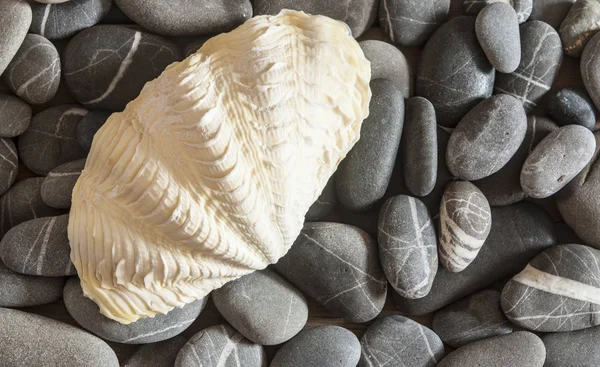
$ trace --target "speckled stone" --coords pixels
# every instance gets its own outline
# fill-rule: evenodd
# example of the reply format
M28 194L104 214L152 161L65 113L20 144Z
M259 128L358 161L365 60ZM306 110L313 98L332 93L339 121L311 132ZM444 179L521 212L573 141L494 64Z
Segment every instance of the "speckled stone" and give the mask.
M23 307L41 305L51 303L60 299L62 295L63 286L65 282L65 278L61 277L46 277L27 275L14 272L7 267L1 260L0 262L0 307ZM5 326L3 323L3 331ZM2 333L1 337L6 333Z
M0 138L0 194L5 193L14 183L17 177L18 171L18 161L17 148L11 139Z
M30 1L33 13L33 19L31 25L30 32L43 36L51 40L62 39L71 37L75 35L79 32L96 24L107 14L110 9L112 4L112 0L71 0L67 2L56 4L46 4L31 2Z
M186 338L182 336L177 336L170 339L160 342L148 344L143 346L139 349L124 363L124 367L146 367L150 366L155 367L173 367L175 363L177 355L181 349L187 342Z
M534 0L463 0L463 6L467 14L478 14L482 10L488 5L495 3L504 3L512 5L517 15L518 23L521 24L527 21L529 18L533 9L533 4ZM539 1L548 1L546 0L536 0Z
M597 109L600 105L600 33L598 33L589 41L583 52L581 59L581 74L586 89Z
M434 33L425 46L421 54L416 81L416 95L426 98L433 104L438 120L438 124L449 127L455 126L466 113L478 103L492 94L495 74L478 42L475 32L475 17L461 16L452 19L445 23ZM458 38L462 42L455 42Z
M595 367L600 365L600 349L596 346L600 336L600 327L593 327L591 328L569 332L551 333L540 336L546 348L546 356L545 367Z
M0 94L0 137L7 138L15 137L23 133L28 128L31 121L32 113L31 107L26 103L17 97L9 94Z
M555 28L558 29L568 13L571 7L576 0L535 0L533 3L533 7L530 19L533 20L537 20L545 22Z
M488 5L477 16L475 28L478 40L489 61L498 72L506 73L510 73L515 71L519 65L521 57L521 50L519 28L517 15L512 6L509 4L499 2Z
M265 269L247 275L228 283L211 293L212 300L218 310L232 326L249 340L262 345L274 345L283 343L290 339L302 330L308 319L308 306L302 293L280 276L269 269Z
M443 344L439 337L430 329L408 318L398 315L391 315L379 319L370 326L361 338L362 355L358 367L408 366L415 367L435 367L445 354Z
M41 366L63 367L84 366L119 367L119 361L110 346L100 339L80 329L55 320L34 314L12 309L0 308L0 321L3 331L0 335L0 353L3 365L12 367Z
M382 309L385 302L387 291L387 281L379 263L376 241L365 232L357 227L338 223L312 222L306 224L288 253L275 265L275 269L285 278L297 287L305 294L314 299L332 313L345 318L348 322L366 322L376 317Z
M168 339L180 334L194 322L203 309L206 303L206 298L188 304L181 308L176 308L166 314L160 314L151 318L143 318L126 325L110 319L101 314L98 305L90 299L84 296L78 276L70 277L64 288L63 299L68 312L80 326L106 340L127 344L141 344L152 343Z
M80 159L80 160L69 162L61 165L49 172L42 184L41 189L41 198L48 206L60 209L66 209L70 208L71 204L72 191L85 165L86 159Z
M520 102L511 96L500 94L491 97L483 101L473 108L460 122L451 134L446 155L446 162L451 173L460 178L468 181L481 179L491 175L499 170L509 161L519 148L525 136L527 128L527 116Z
M543 198L553 195L570 182L576 175L580 173L593 157L596 146L596 142L593 133L586 128L579 125L569 125L560 128L546 136L536 147L527 158L522 168L520 179L522 188L527 195L534 198Z
M92 110L81 119L77 127L77 140L82 148L87 152L90 151L93 140L93 138L97 132L104 124L111 114L111 112L100 110Z
M0 39L0 75L2 74L17 52L26 36L32 20L32 13L31 8L26 0L4 0L0 2L0 33L2 36Z
M573 124L581 125L593 131L596 121L596 114L593 102L587 93L583 88L565 88L552 95L548 101L548 113L557 123L563 126Z
M322 326L303 331L298 335L286 344L277 352L269 367L295 367L299 366L308 367L336 366L337 367L355 367L359 360L361 352L361 347L359 342L355 335L347 329L337 326Z
M414 93L414 73L406 57L403 52L393 45L383 41L377 40L364 40L359 43L365 57L371 64L371 80L378 79L387 79L393 82L405 98L410 98Z
M574 57L580 57L587 43L600 29L600 3L596 0L579 0L574 3L560 27L559 32L562 41L565 54Z

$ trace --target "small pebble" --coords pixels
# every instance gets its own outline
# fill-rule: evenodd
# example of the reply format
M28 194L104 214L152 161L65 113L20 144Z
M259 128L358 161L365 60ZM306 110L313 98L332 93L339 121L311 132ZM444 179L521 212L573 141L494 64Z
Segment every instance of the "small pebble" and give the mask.
M600 33L598 33L589 41L584 50L581 59L581 73L584 85L591 98L598 109L600 105Z
M112 5L112 0L71 0L67 2L52 4L46 4L30 2L33 13L33 19L31 25L30 32L40 35L52 40L69 38L86 29L98 23L108 12Z
M0 137L5 138L10 138L15 137L25 132L31 122L32 110L29 105L17 97L9 94L0 94Z
M44 180L41 187L41 197L45 204L51 207L61 209L66 209L70 208L71 204L72 191L85 165L86 159L80 159L80 160L69 162L61 165L50 171Z
M527 21L531 14L535 0L464 0L463 5L464 9L467 14L477 14L481 11L487 6L494 3L504 3L512 5L517 15L518 23L521 24ZM537 2L542 1L548 1L546 0L537 0Z
M324 217L336 207L337 203L337 198L335 190L335 174L329 180L318 199L311 206L306 214L305 219L307 221L316 221Z
M571 7L576 0L533 0L533 7L530 19L542 21L552 26L553 28L558 29L568 13Z
M150 366L155 367L173 367L175 363L178 354L187 341L185 337L181 336L177 336L170 339L160 342L148 344L143 346L134 353L127 361L124 365L124 367L146 367Z
M437 217L439 213L441 199L446 186L449 182L455 179L453 175L449 171L446 162L446 156L447 148L450 136L449 130L438 125L436 130L437 140L437 178L433 190L428 195L419 198L424 202L433 218Z
M403 52L393 45L379 40L364 40L359 43L365 57L371 64L371 80L380 79L387 79L394 83L396 87L400 90L404 98L410 98L414 93L414 73L406 57Z
M11 139L0 138L0 194L4 194L14 183L17 178L18 170L18 161L17 148Z
M600 348L596 347L600 336L600 327L593 327L591 328L569 332L551 333L540 336L546 348L546 356L545 367L593 367L600 366Z
M574 3L560 27L559 31L565 54L574 57L580 57L587 43L600 29L600 3L596 0L579 0Z
M583 126L593 131L596 121L596 115L594 105L588 94L583 89L577 88L565 88L552 95L548 101L548 111L550 116L559 124L563 126L574 124Z
M2 75L6 68L18 51L26 36L32 21L32 11L28 2L24 0L2 0L0 3L0 35L3 35L0 38L0 75Z
M27 275L17 273L11 270L0 260L0 307L22 307L42 305L54 302L61 298L65 279L64 277L46 277ZM10 330L4 329L7 325L0 321L3 326L3 330ZM5 333L0 334L0 339ZM3 357L4 362L4 355L0 353Z
M521 50L519 28L517 15L512 6L509 4L499 2L488 5L478 14L475 26L476 33L480 44L492 66L499 72L506 73L510 73L515 71L519 65L521 56Z
M77 140L82 148L87 152L90 151L93 140L93 138L99 129L103 126L107 119L111 116L111 112L100 110L92 110L81 119L77 127Z

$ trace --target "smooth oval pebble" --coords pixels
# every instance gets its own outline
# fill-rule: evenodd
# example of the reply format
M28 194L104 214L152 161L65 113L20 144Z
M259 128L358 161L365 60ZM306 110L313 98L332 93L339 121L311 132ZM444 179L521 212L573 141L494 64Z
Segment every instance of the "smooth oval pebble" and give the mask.
M596 0L579 0L573 4L561 25L559 31L565 54L574 57L580 57L587 43L600 29L600 3Z
M583 126L593 131L596 123L596 112L592 101L587 93L583 89L577 88L564 88L559 91L550 97L548 101L548 113L557 123L563 126L574 124Z
M546 356L545 367L595 367L600 365L600 348L597 347L597 342L600 337L600 326L576 331L544 334L541 337L546 349Z
M192 324L204 308L207 300L206 298L195 301L186 305L182 308L176 308L165 314L160 314L151 318L144 318L129 324L123 324L108 318L101 314L96 303L89 298L85 297L78 276L70 277L64 288L63 297L66 308L69 313L77 323L87 330L106 340L127 344L141 344L152 343L168 339L180 334Z
M2 358L2 365L14 367L19 366L44 366L61 367L88 366L119 367L119 361L110 346L100 339L76 327L45 317L12 309L0 308L0 324L4 330L0 335L0 354Z
M589 42L586 46L582 54L580 68L581 66L581 73L584 85L591 98L594 102L596 108L600 108L600 39L600 33L597 33Z
M42 305L54 302L61 298L65 279L64 277L45 277L28 275L17 273L11 270L0 260L0 307L22 307Z
M449 172L446 162L446 154L451 130L438 125L436 129L437 143L437 172L435 184L432 191L428 195L419 198L424 202L428 209L431 216L435 218L439 213L441 199L446 186L450 182L456 178Z
M112 113L108 111L98 110L92 110L81 119L77 127L77 139L80 145L86 152L90 151L94 136L97 132L104 124L111 115Z
M530 19L542 21L550 25L555 28L559 28L573 4L577 0L545 0L541 1L533 1L533 7Z
M526 331L518 331L511 334L493 337L472 343L462 347L448 354L437 366L440 367L505 367L509 366L518 367L543 367L546 356L546 353L544 345L540 338L534 334Z
M321 367L325 366L348 367L355 367L359 361L361 352L361 347L359 341L353 333L346 329L338 326L321 326L303 331L280 348L271 362L270 367L295 367L299 366L308 367Z
M19 98L13 95L0 93L0 137L7 138L15 137L26 131L31 121L32 113L31 107L25 102Z
M195 334L183 347L178 354L175 363L174 367L196 367L200 366L219 367L263 367L267 365L267 358L261 345L255 344L246 339L239 333L228 325L215 325L202 330Z
M11 139L0 138L0 159L1 157L0 166L0 194L5 193L14 183L17 178L18 170L18 161L17 148Z
M12 270L24 274L53 277L75 275L77 271L71 262L70 255L71 251L67 234L69 214L58 216L37 218L22 223L10 229L2 238L0 242L0 257L6 266Z
M376 317L382 309L385 302L387 291L387 281L379 263L376 241L360 228L340 223L310 222L305 224L300 234L287 254L275 264L275 269L285 278L332 313L342 317L351 322L366 322Z
M46 4L30 2L33 13L33 19L31 25L30 32L40 35L52 40L68 38L75 35L79 32L96 24L107 14L112 5L112 0L71 0L67 2L54 4Z
M476 21L475 28L478 40L488 59L494 68L498 71L504 73L510 73L516 70L519 65L521 57L521 50L519 28L517 15L512 6L509 4L499 2L488 5L478 14Z
M371 64L371 80L380 79L387 79L393 82L405 98L410 98L414 93L414 73L406 57L403 52L393 45L379 40L364 40L359 43L365 57Z
M22 43L25 38L32 21L32 11L30 6L26 0L4 0L0 2L0 33L2 36L0 39L0 66L0 75L3 73L19 49Z
M463 8L465 9L465 13L470 14L477 14L481 11L487 6L496 3L504 3L512 5L512 6L517 14L517 17L519 24L526 22L529 18L531 14L533 6L534 0L463 0ZM547 0L539 0L536 2L545 1L549 1Z
M593 133L586 128L579 125L569 125L560 128L546 136L536 147L523 164L520 179L522 188L527 195L534 198L543 198L553 195L570 182L576 175L582 171L592 158L596 147L596 143Z
M514 155L523 141L527 128L527 116L520 102L511 96L500 94L491 97L481 102L465 115L450 136L446 156L446 162L451 173L455 176L467 181L482 179L500 170Z
M273 345L285 342L301 331L308 319L308 307L304 296L294 287L279 275L268 269L246 275L229 283L211 293L212 299L217 309L232 326L249 340L262 345Z
M336 172L336 191L338 199L342 205L351 210L358 211L365 211L383 197L388 187L395 163L402 132L404 117L404 99L398 88L390 81L386 79L377 79L370 82L372 97L369 108L369 115L362 124L360 134L360 139L340 164Z
M513 277L505 286L502 292L502 308L510 321L519 326L533 331L546 332L558 332L578 330L600 325L600 290L600 269L597 265L600 261L600 251L587 246L575 244L554 246L537 256L518 274Z
M443 344L439 337L430 329L408 318L398 315L391 315L379 319L371 325L363 335L361 339L362 354L358 367L408 366L415 367L435 367L445 354Z
M71 205L71 198L73 189L85 165L86 159L80 159L80 160L69 162L61 165L50 171L44 180L41 187L41 197L45 204L52 207L60 209L68 209Z
M379 212L378 231L379 256L382 268L389 282L396 291L404 297L413 299L425 297L429 292L438 267L437 242L434 225L426 207L419 199L404 195L399 195L387 200Z
M63 73L66 84L75 99L80 103L89 108L104 109L111 111L122 111L128 103L136 98L145 84L159 76L168 65L180 59L180 53L177 46L164 38L118 25L99 25L84 30L70 40L63 55ZM98 49L104 50L105 56L98 59Z
M164 341L145 345L136 351L127 361L124 365L124 367L146 367L150 366L155 367L173 367L175 363L178 353L187 342L186 338L180 335Z

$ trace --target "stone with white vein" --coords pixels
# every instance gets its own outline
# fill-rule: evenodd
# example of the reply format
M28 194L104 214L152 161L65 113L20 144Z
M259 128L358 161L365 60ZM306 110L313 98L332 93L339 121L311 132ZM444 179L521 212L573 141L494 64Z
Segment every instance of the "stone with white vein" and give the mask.
M371 64L371 80L378 79L387 79L393 82L405 98L410 98L414 93L414 71L404 53L394 45L380 40L369 39L358 42L366 58Z
M0 2L0 33L3 37L0 37L0 63L0 76L13 58L19 49L24 39L31 24L32 18L32 13L31 8L27 1L23 0L4 0Z
M570 9L566 17L561 24L559 31L565 54L574 57L580 57L586 45L589 41L600 29L600 2L597 0L577 0Z
M18 273L11 270L0 260L0 307L24 307L42 305L54 302L61 298L65 279L64 277L46 277L27 275Z
M87 28L96 24L107 14L110 9L112 4L112 0L69 0L71 1L60 3L46 3L30 2L33 14L30 32L40 35L52 40L68 38Z
M598 32L587 44L583 52L580 65L582 78L586 89L594 103L596 108L600 108L600 34Z
M537 256L518 274L513 277L505 286L502 292L502 307L507 317L515 324L530 330L542 332L558 332L578 330L600 325L600 250L577 244L556 245Z
M111 116L111 112L102 110L92 110L81 119L77 127L77 139L80 145L86 152L90 151L94 136L107 120Z
M31 122L32 110L28 104L19 98L10 94L4 94L0 93L0 137L9 138L15 137L25 132Z
M311 206L305 216L306 221L316 221L327 215L332 210L336 207L337 203L337 198L335 190L335 173L329 180L319 197Z
M11 139L0 138L0 194L5 193L13 184L17 178L18 168L18 161L17 148Z
M419 199L404 195L389 198L382 207L379 215L378 232L379 255L382 267L387 279L395 290L404 297L414 299L421 298L429 294L438 266L437 243L434 225L426 207Z
M41 196L43 201L49 206L60 209L66 209L70 208L73 189L85 165L86 159L82 159L65 163L50 171L44 180L41 187Z
M519 24L526 22L529 18L533 10L535 0L463 0L463 8L465 9L465 13L470 14L478 14L482 10L488 5L495 3L506 3L512 5L514 9L517 14ZM549 1L547 0L539 0L536 2L545 1Z

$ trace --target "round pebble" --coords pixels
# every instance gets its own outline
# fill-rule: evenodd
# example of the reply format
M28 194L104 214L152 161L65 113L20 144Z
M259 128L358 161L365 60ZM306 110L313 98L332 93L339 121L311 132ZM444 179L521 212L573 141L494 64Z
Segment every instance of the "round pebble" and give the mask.
M54 302L60 299L62 296L63 287L65 283L65 278L61 277L46 277L27 275L18 273L11 270L0 260L0 288L3 292L0 292L0 307L22 307L42 305ZM6 334L3 332L0 338Z
M0 194L5 193L14 183L17 178L18 170L18 163L17 148L11 139L0 138Z
M77 139L80 145L86 152L90 151L93 140L93 138L99 129L103 126L107 119L111 116L111 112L100 110L92 110L81 119L77 127Z
M123 367L146 367L150 366L155 367L173 367L175 363L178 354L187 341L185 337L181 336L177 336L161 342L146 344L136 351L127 361Z
M588 94L584 90L577 88L565 88L552 95L548 101L548 111L550 116L559 124L563 126L574 124L583 126L593 131L596 121L596 113L593 103Z
M600 33L597 33L588 43L583 52L581 59L581 73L584 85L591 98L598 109L600 105Z
M519 28L517 15L513 8L510 4L502 3L494 3L485 7L478 15L476 21L475 28L478 40L489 61L496 70L502 73L510 73L516 70L519 65L521 57L521 50Z
M0 94L0 138L8 138L15 137L25 132L31 122L32 110L29 105L19 98L9 94Z
M371 79L387 79L393 82L405 98L411 98L414 92L414 73L406 57L403 52L393 45L379 40L364 40L359 43L365 57L371 64Z
M80 160L69 162L61 165L49 172L42 184L41 189L41 197L45 204L51 207L61 209L66 209L70 208L71 204L72 191L85 165L86 159L80 159Z
M600 29L600 3L596 0L580 0L573 4L561 25L559 31L565 54L574 57L580 57L587 43Z
M0 33L3 37L0 37L0 75L2 75L8 65L16 54L26 36L32 21L32 11L28 2L24 0L4 0L0 2Z
M71 37L84 30L98 23L108 12L112 5L112 0L72 0L62 3L44 4L40 3L30 2L33 13L33 18L31 25L30 32L43 36L51 40L63 39Z

